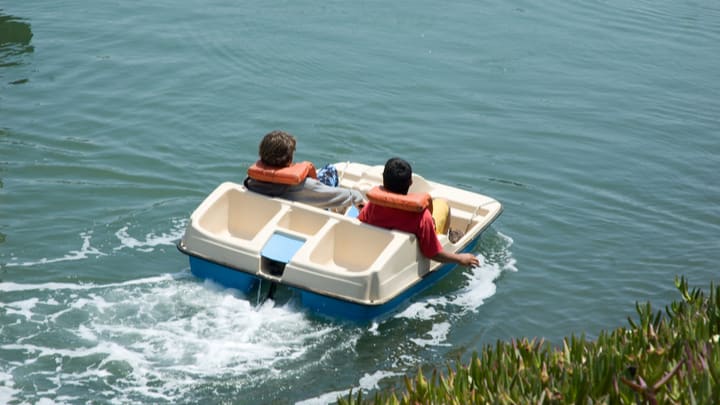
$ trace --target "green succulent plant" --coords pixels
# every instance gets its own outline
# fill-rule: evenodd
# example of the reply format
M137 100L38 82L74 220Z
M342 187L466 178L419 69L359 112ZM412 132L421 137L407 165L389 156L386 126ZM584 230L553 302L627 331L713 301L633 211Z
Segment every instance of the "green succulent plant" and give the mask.
M542 340L525 338L483 346L480 353L475 352L467 363L457 360L442 373L435 369L427 377L421 368L413 377L405 376L405 391L399 396L394 392L378 392L371 398L364 398L362 391L337 399L340 405L379 404L570 404L720 404L720 286L711 285L707 296L700 288L690 289L687 280L683 277L674 280L682 298L665 307L665 311L654 311L649 303L636 305L637 319L628 318L629 328L620 327L610 332L604 331L592 342L583 335L566 337L560 347L553 347Z

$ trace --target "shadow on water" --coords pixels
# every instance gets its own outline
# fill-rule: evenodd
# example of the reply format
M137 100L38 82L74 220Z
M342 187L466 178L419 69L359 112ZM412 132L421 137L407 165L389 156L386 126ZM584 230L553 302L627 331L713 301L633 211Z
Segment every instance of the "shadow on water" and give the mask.
M33 52L35 48L31 45L32 33L30 24L16 17L4 14L0 10L0 68L22 65L22 56ZM23 78L10 81L9 84L21 84L27 82L28 78Z

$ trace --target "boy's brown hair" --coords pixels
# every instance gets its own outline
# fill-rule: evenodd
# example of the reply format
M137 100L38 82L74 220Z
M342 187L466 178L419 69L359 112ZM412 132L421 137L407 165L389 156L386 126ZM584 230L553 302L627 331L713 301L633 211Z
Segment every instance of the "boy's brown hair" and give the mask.
M288 166L292 163L294 152L296 148L296 140L291 134L279 130L275 130L265 135L260 144L259 149L259 155L262 162L268 165L278 167L284 167Z

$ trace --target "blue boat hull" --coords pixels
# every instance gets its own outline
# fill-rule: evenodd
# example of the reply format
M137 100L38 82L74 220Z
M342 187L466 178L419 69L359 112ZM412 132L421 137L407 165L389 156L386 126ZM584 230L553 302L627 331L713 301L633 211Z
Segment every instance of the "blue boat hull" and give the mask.
M259 278L253 275L195 256L189 255L189 260L191 272L195 276L201 279L206 279L211 280L225 287L236 289L245 294L247 294L256 287L260 280Z
M375 305L358 303L311 291L298 286L288 286L299 293L303 307L320 315L360 322L365 322L385 317L396 310L412 297L433 285L452 271L457 265L452 263L443 265L436 270L427 274L426 276L392 299L384 303ZM202 258L190 254L180 249L184 253L188 254L192 274L198 278L211 280L225 287L236 289L247 295L262 281L260 277ZM460 251L469 253L477 244L481 236L479 235Z

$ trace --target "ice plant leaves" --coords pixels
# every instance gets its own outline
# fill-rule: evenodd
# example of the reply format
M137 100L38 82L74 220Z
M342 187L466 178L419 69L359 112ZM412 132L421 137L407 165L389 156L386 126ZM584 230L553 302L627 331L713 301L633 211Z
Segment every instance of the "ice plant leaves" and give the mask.
M467 364L458 359L454 365L448 365L445 375L434 370L428 380L421 369L413 378L405 377L405 391L399 399L395 393L376 393L373 400L363 398L360 392L338 399L339 404L448 404L487 403L510 404L522 403L545 404L586 403L656 404L669 403L720 403L720 288L710 284L709 295L697 288L691 290L685 277L674 280L681 298L667 306L664 311L654 311L649 303L636 305L637 319L628 318L629 328L620 327L610 332L602 331L595 341L573 335L564 339L561 347L555 348L541 340L519 339L485 346L480 353L474 353Z

